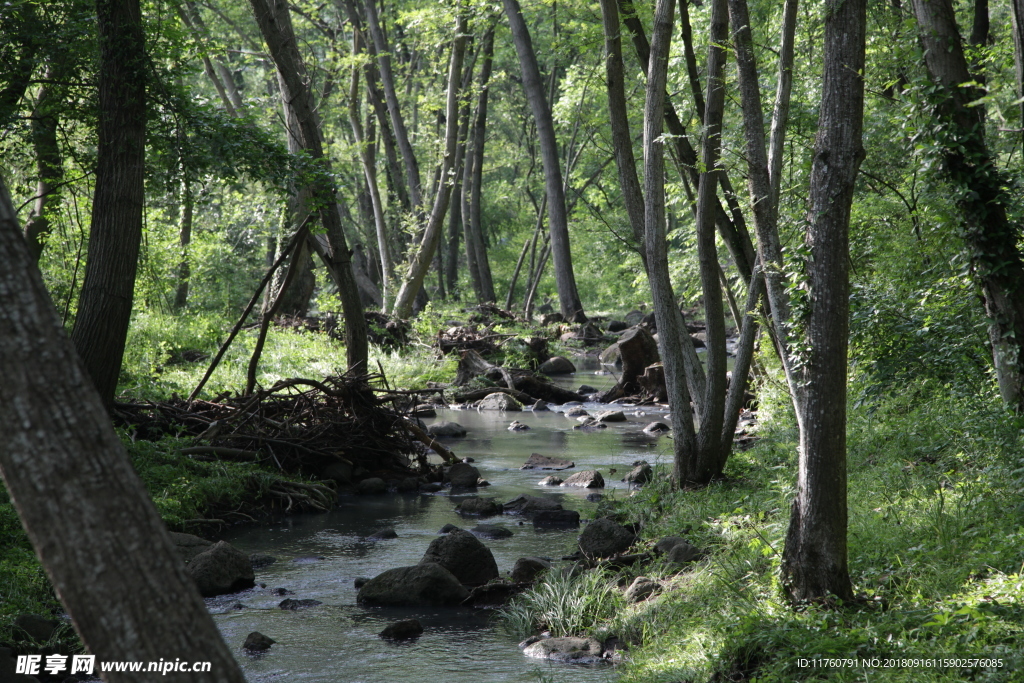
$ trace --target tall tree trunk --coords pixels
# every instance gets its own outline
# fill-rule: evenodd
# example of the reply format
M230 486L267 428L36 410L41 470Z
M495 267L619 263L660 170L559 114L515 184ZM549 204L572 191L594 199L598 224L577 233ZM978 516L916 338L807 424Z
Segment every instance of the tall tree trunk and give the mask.
M174 310L179 311L185 308L187 304L189 291L191 271L189 253L193 225L194 211L194 198L190 182L186 175L182 179L180 186L179 238L180 256L177 272L178 281L173 306Z
M1021 236L1019 227L1007 214L1012 202L1005 188L1009 186L986 146L984 113L970 104L980 97L978 90L969 84L973 79L968 69L953 8L948 0L914 0L914 6L925 50L925 61L932 79L942 89L943 99L935 113L939 126L938 141L943 149L943 173L953 189L955 200L961 214L962 231L970 256L973 276L983 292L999 389L1004 402L1018 412L1024 409L1024 267L1018 245Z
M0 453L0 472L23 525L56 592L88 650L100 661L210 661L211 672L170 675L167 680L207 683L244 683L245 679L175 549L164 524L112 428L102 402L66 335L21 234L5 183L0 178L0 301L0 375L5 379L0 398L0 431L5 437ZM137 682L138 673L105 673L107 682Z
M483 58L478 82L479 94L475 120L473 124L471 150L467 164L470 169L470 190L468 206L467 249L470 248L468 237L472 236L473 261L478 273L480 290L478 297L483 302L496 302L496 295L485 242L483 236L481 198L482 192L483 169L489 96L489 85L492 72L495 26L491 25L485 33L481 47Z
M411 261L407 275L398 292L393 311L394 316L405 318L411 316L414 300L421 289L442 231L444 218L447 211L452 189L448 178L455 159L458 134L458 98L461 82L461 74L466 40L465 31L466 21L464 13L460 11L457 18L449 68L446 113L445 149L441 165L440 177L433 207L418 250Z
M697 445L687 381L686 364L682 345L689 336L672 288L668 260L664 213L664 140L663 136L668 58L675 5L674 0L659 0L655 11L644 113L644 170L645 244L654 311L659 333L658 344L664 368L669 401L672 408L674 462L673 477L679 485L690 482L692 473L691 463L696 459Z
M146 103L146 55L139 0L97 0L97 8L100 49L98 151L95 188L87 263L72 340L105 406L113 404L130 319L143 223L143 207Z
M725 321L715 235L714 212L718 202L716 192L721 172L718 167L721 147L721 135L725 96L725 44L729 36L727 0L712 0L707 67L707 92L705 100L704 131L701 153L701 173L697 199L696 220L697 246L704 305L707 339L705 396L697 404L700 423L697 439L697 456L688 475L692 481L705 482L722 473L719 468L724 408L727 388L726 379Z
M864 154L861 142L863 111L866 9L866 0L826 0L822 97L811 174L807 235L804 240L811 254L806 264L810 309L802 321L806 344L801 406L797 412L800 437L798 482L782 559L782 584L793 601L825 599L832 595L846 601L853 597L847 562L846 388L849 317L849 220L857 173Z
M337 207L336 192L331 176L329 159L325 156L317 117L307 85L309 81L297 45L286 0L250 0L255 18L276 66L283 86L282 93L289 107L293 109L299 127L301 147L321 166L319 177L313 181L311 189L326 235L326 245L315 239L317 250L337 284L345 318L346 350L349 370L365 371L368 353L367 327L351 262L351 255L343 232Z
M373 152L373 142L366 139L361 121L358 104L361 99L359 87L360 80L358 67L352 66L351 84L348 102L348 112L350 123L358 150L361 165L370 197L382 277L381 289L383 304L386 308L395 280L391 255L387 237L387 230L383 205L377 180L376 163ZM353 56L358 57L362 50L360 33L356 30L353 35Z
M1020 100L1019 106L1021 137L1022 143L1024 143L1024 0L1011 0L1012 20L1012 31L1014 43L1015 83L1017 96Z
M572 263L565 196L553 120L549 104L545 94L531 38L519 4L518 0L503 0L505 12L508 18L522 73L524 91L531 108L536 126L544 170L552 253L561 312L567 321L585 322L586 318L576 285Z
M41 86L33 112L32 123L32 141L35 154L37 171L36 194L34 205L25 227L25 237L34 261L38 262L44 248L45 240L50 231L50 220L47 214L47 204L53 205L58 189L63 179L63 167L57 135L59 107L63 104L57 96L52 85ZM53 70L47 70L47 78L53 78L54 74Z
M422 208L422 198L420 169L412 146L400 108L391 63L391 50L381 27L375 0L365 0L366 17L368 28L375 47L378 61L378 71L384 92L387 108L393 129L406 171L406 181L413 210L419 212Z

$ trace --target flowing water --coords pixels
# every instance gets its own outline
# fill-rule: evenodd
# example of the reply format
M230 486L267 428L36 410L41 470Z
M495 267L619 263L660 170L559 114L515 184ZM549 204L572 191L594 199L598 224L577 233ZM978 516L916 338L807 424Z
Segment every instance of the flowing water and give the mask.
M388 683L421 682L424 676L438 683L487 683L547 680L596 683L614 679L614 669L608 666L586 667L529 659L516 646L516 639L503 633L493 622L492 612L467 608L386 608L357 606L354 579L374 576L389 568L416 564L441 527L448 523L471 529L478 520L460 517L453 509L463 496L438 494L391 494L383 496L343 496L338 507L328 514L293 516L274 526L236 530L228 540L245 553L266 553L279 560L256 571L257 589L207 600L229 646L237 652L248 633L256 630L278 641L267 653L259 657L238 655L249 681L370 682ZM442 409L434 419L456 421L468 429L468 437L446 441L459 457L470 457L490 485L474 494L505 502L522 493L554 498L586 519L595 504L585 499L594 491L541 486L536 483L551 473L518 469L533 452L574 460L576 467L559 475L597 468L606 480L605 496L628 496L627 486L619 481L639 458L653 463L670 455L670 442L647 437L641 430L650 421L664 418L664 410L625 407L629 421L595 431L572 430L577 423L557 407L551 412L500 413ZM578 530L535 530L530 523L508 515L481 521L507 527L515 534L503 540L483 540L495 555L500 573L507 575L518 557L539 556L558 560L574 550ZM376 635L389 623L404 618L418 618L426 630L419 639L401 644L386 642ZM583 383L603 389L615 382L592 361L561 383L574 389ZM286 597L318 600L324 604L298 612L279 609L278 587L293 592ZM398 539L371 541L365 537L386 526L397 530ZM530 425L530 431L512 433L506 428L513 419ZM585 404L592 414L609 407Z

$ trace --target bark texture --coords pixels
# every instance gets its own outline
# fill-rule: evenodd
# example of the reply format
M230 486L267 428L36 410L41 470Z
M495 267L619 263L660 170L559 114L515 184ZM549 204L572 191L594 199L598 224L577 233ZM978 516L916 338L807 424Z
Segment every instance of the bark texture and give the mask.
M113 404L131 314L139 250L142 236L146 105L146 55L139 0L97 0L100 53L98 148L95 188L86 268L72 340L105 405Z
M345 320L346 351L349 370L365 370L368 351L367 326L351 261L351 255L342 228L336 200L336 192L331 177L329 160L324 153L318 119L308 85L309 81L296 41L287 3L283 0L249 0L255 18L279 73L283 96L294 113L301 138L300 144L313 160L320 163L322 172L313 182L311 189L325 231L324 240L316 239L313 244L328 267L338 288Z
M1012 202L1005 188L1010 186L986 146L984 110L971 104L981 96L980 91L969 84L973 79L969 71L953 7L948 0L914 0L914 7L924 46L926 65L933 81L943 89L936 109L939 142L943 149L943 173L952 187L961 216L962 231L971 260L972 272L983 293L995 368L1001 396L1006 404L1018 412L1024 411L1024 267L1018 245L1021 235L1020 226L1007 214Z
M823 88L810 184L809 217L805 243L811 253L807 263L808 311L803 317L807 354L802 385L803 400L797 415L800 434L798 484L782 560L783 585L792 600L823 600L833 595L846 601L853 597L847 561L846 389L849 312L849 220L856 177L864 154L861 142L863 112L866 0L828 0L826 7Z
M99 396L67 337L19 230L5 185L0 179L0 319L0 374L4 379L4 391L0 393L0 472L33 546L77 632L98 661L176 659L212 662L210 673L168 674L166 681L213 683L244 683L244 679L167 534L166 529L113 430ZM139 674L110 672L105 681L138 682Z
M577 289L572 263L568 229L568 219L563 181L552 114L541 77L531 38L519 4L518 0L502 0L521 67L524 91L534 117L544 170L549 224L551 254L553 259L561 313L568 322L586 322L586 317Z

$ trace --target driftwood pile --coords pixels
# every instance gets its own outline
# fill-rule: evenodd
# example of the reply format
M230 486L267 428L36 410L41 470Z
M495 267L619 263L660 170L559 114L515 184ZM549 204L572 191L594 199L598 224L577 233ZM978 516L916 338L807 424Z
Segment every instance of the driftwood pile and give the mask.
M427 473L423 445L432 447L450 462L452 454L429 437L394 406L406 398L406 392L383 390L373 387L383 379L378 375L345 375L322 380L288 379L248 396L220 395L214 401L176 399L172 401L116 404L112 414L115 424L132 430L136 438L151 440L167 435L192 436L194 444L181 449L181 456L202 460L222 460L259 462L286 473L332 479L328 471L339 466L357 477L401 478ZM333 505L333 491L322 484L285 482L295 490L285 493L289 502L302 508L325 509Z

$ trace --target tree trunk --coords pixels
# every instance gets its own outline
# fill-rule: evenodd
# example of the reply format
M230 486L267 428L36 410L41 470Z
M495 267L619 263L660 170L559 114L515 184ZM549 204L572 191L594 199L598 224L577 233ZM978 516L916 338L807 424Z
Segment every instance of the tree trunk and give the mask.
M833 595L845 601L853 597L847 562L846 385L849 317L849 220L857 173L864 154L861 143L864 83L866 0L827 0L825 16L824 66L822 96L810 182L809 221L805 240L811 254L806 264L811 311L803 318L806 354L802 382L803 399L798 414L800 437L798 483L782 559L782 584L792 600L824 600Z
M87 263L72 340L105 406L113 404L130 319L143 223L143 208L146 102L146 55L139 0L97 0L100 53L99 89L98 157Z
M586 318L576 285L571 256L565 196L552 114L546 97L530 35L519 4L518 0L503 0L521 68L525 95L531 107L537 131L544 170L552 253L554 260L556 284L558 289L561 313L568 322L585 322Z
M1012 20L1012 32L1014 43L1015 83L1017 96L1020 100L1019 106L1020 118L1019 125L1021 129L1021 139L1024 143L1024 0L1011 0Z
M21 235L5 184L0 178L0 318L0 374L4 379L4 391L0 393L0 431L4 436L4 447L0 449L0 472L23 525L56 592L88 650L100 661L210 661L211 672L169 675L167 681L211 683L244 683L245 679L177 553L156 510L112 428L100 398L67 337ZM125 683L139 680L138 674L111 672L104 680ZM105 33L109 31L110 9L101 7Z
M383 304L385 308L395 280L391 255L387 237L387 231L382 200L379 191L372 141L367 141L361 122L358 104L360 100L359 83L359 70L355 65L352 69L348 108L349 118L359 155L361 165L370 197L382 276L381 289ZM357 58L362 50L360 33L356 30L353 35L353 54Z
M50 219L47 214L47 205L57 198L57 188L61 185L63 178L63 167L57 135L59 107L63 104L57 97L52 86L45 85L40 88L32 120L32 139L36 160L37 172L36 195L33 208L25 227L25 237L34 262L38 262L44 248L45 240L50 231ZM48 69L47 78L53 78L53 71Z
M409 138L398 100L391 63L391 52L382 29L374 0L365 0L366 20L376 51L378 62L378 72L384 92L387 108L397 143L405 166L406 178L412 209L417 212L422 209L421 179L419 166Z
M471 234L474 255L473 259L479 280L480 290L477 298L482 302L496 302L496 295L485 242L483 236L481 200L482 192L482 182L489 95L489 84L492 71L495 26L491 25L484 36L482 46L483 58L478 83L480 91L475 119L473 124L471 153L467 164L470 169L470 191L468 216L464 216L464 221L468 217L467 232L467 249L470 249L469 238Z
M194 198L188 176L183 174L181 185L179 227L179 236L180 258L177 275L178 282L173 307L176 312L184 309L187 304L189 291L191 270L190 265L189 250L193 225L194 211Z
M337 285L345 318L346 350L349 370L365 371L368 353L367 338L367 327L351 262L351 256L342 229L336 201L336 191L332 181L329 160L324 154L317 116L313 107L312 96L305 84L309 83L297 45L286 0L249 0L255 17L281 79L283 96L293 110L299 126L302 147L314 161L320 163L322 171L312 184L312 196L319 209L320 217L326 233L326 246L315 240L318 252L327 265Z
M674 459L673 477L680 486L691 480L697 447L687 381L686 364L682 345L689 336L675 299L670 277L665 229L664 158L663 126L664 120L668 58L675 5L674 0L658 0L655 12L644 112L644 134L645 244L654 311L658 327L658 344L665 372L667 390L672 416Z
M398 293L393 311L395 317L408 318L412 312L414 299L421 289L442 231L444 218L448 208L452 188L449 182L449 177L456 152L458 133L458 98L461 81L461 73L466 41L465 31L466 17L460 12L457 19L448 76L448 88L446 113L445 151L441 164L441 172L433 207L418 250L411 261L407 275Z
M984 139L985 123L983 112L971 104L981 95L970 83L973 79L968 69L952 5L946 0L915 0L914 5L925 51L926 64L932 79L942 89L944 98L934 113L938 121L938 141L943 149L943 173L952 187L961 216L961 228L970 256L973 276L982 289L999 389L1004 402L1018 412L1024 410L1024 268L1018 246L1021 235L1019 227L1007 214L1012 204L1006 189L1009 185L988 150Z
M714 212L718 202L716 192L721 172L718 167L721 147L721 135L725 96L725 44L729 36L727 0L712 0L707 68L707 91L704 118L704 136L701 152L701 173L697 199L696 220L697 246L705 314L707 341L705 395L697 404L700 425L697 437L697 458L691 467L690 480L703 483L720 474L720 442L727 388L726 379L725 319L715 235Z

